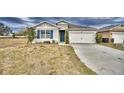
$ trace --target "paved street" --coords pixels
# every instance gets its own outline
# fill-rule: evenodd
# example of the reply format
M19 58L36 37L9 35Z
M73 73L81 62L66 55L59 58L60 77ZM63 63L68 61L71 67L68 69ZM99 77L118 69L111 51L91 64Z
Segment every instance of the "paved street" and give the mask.
M77 55L78 55L82 62L83 62L90 68L98 74L105 75L121 75L123 74L124 76L124 51L122 51L115 49L99 45L95 44L72 44L73 47Z

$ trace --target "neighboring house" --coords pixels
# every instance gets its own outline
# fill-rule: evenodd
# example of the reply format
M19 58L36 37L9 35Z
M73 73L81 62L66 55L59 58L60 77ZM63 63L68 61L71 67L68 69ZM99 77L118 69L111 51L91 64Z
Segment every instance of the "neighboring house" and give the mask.
M110 42L117 43L124 43L124 25L115 25L117 26L112 26L101 28L98 33L98 34L102 34L102 41L106 43Z
M37 24L39 25L34 26L35 28L36 33L36 37L33 42L35 43L44 42L46 41L53 42L53 41L59 43L65 43L65 37L68 37L69 38L69 42L72 43L96 43L96 40L95 40L97 29L91 27L83 26L75 25L70 23L63 20L58 22L55 25L48 22L44 22Z

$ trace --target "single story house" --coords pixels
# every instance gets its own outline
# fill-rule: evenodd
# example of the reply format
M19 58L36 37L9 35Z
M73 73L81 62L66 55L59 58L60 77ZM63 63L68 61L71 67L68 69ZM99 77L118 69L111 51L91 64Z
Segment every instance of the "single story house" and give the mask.
M59 43L65 43L65 37L68 37L69 43L96 43L96 40L95 40L97 29L93 28L94 27L83 26L72 24L71 23L64 20L62 20L56 23L57 24L52 24L48 22L43 22L38 24L34 26L35 28L36 33L36 37L33 42L35 43L44 42L46 41L53 42L53 41Z
M102 42L109 43L107 42L120 43L124 43L124 25L117 25L115 26L110 26L102 28L99 30L98 34L101 34L102 36Z

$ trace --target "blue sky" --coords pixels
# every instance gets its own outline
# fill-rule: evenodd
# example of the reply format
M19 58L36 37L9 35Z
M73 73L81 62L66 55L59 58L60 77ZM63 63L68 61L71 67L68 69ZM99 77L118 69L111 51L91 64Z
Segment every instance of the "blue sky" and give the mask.
M0 22L4 23L5 24L10 27L11 27L11 29L15 32L20 31L20 29L25 27L28 26L32 26L43 21L48 21L52 23L55 23L59 21L59 20L63 20L63 19L68 21L74 24L81 25L90 26L94 27L99 28L111 25L124 24L124 17L0 17Z

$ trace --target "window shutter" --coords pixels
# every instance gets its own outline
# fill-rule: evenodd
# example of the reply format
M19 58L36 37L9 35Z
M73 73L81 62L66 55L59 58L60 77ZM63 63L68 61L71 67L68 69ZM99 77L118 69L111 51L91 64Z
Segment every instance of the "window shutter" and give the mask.
M53 39L53 30L51 30L51 39Z
M40 37L40 30L37 30L37 39L41 38Z

